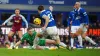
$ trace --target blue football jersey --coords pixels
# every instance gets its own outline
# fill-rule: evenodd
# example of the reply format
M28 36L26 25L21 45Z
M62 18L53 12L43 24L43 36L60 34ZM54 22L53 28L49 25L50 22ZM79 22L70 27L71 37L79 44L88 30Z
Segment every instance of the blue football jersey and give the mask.
M44 16L48 16L49 18L49 22L47 27L57 26L56 25L56 24L51 11L49 10L43 10L42 12L41 10L40 17L44 18L42 17ZM43 18L43 20L44 20L44 19Z
M68 22L68 26L69 26L71 21L72 21L72 26L79 26L80 24L80 20L78 19L76 19L75 14L74 10L73 12L72 10L69 14Z
M89 21L88 16L84 8L80 8L77 10L73 10L75 11L75 15L76 19L79 19L80 20L80 24L81 23L89 24Z

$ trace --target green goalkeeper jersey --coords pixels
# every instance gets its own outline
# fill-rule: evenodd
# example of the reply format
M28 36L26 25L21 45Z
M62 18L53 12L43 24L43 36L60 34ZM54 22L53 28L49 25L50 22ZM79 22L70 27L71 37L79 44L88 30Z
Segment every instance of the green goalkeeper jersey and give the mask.
M24 42L25 39L30 45L31 46L33 46L33 42L35 37L37 33L36 30L35 32L34 30L32 35L30 35L27 33L24 34L21 39L21 42Z

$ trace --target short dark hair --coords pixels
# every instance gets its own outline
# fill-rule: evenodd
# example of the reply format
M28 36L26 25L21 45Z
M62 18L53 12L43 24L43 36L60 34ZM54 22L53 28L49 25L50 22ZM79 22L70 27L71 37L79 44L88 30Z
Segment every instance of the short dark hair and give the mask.
M43 5L39 5L41 6L38 6L38 10L40 11L44 10L44 6Z
M31 27L28 27L27 30L28 31L34 28Z
M14 9L17 10L21 10L18 8Z

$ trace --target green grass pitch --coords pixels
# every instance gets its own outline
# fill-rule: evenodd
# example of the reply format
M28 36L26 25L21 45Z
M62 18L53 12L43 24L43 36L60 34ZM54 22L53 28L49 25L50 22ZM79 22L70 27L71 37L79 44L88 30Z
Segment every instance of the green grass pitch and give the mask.
M86 49L78 50L76 49L72 51L70 51L66 49L50 50L36 50L22 49L13 49L15 50L11 49L11 50L4 48L0 48L0 56L100 56L100 49Z

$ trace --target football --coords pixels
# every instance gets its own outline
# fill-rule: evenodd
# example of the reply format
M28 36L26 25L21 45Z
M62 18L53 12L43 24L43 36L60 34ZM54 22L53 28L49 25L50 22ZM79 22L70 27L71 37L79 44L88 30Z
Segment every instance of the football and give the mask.
M39 18L35 18L33 22L34 24L39 25L41 24L41 19Z

